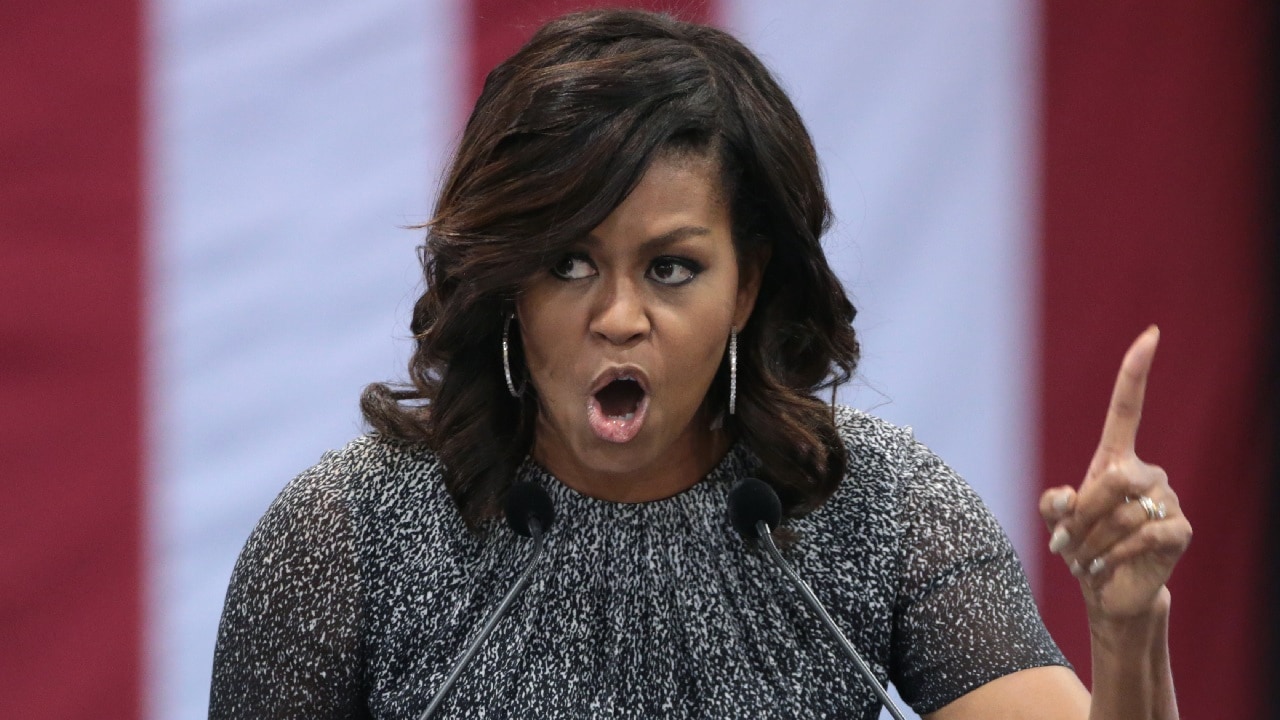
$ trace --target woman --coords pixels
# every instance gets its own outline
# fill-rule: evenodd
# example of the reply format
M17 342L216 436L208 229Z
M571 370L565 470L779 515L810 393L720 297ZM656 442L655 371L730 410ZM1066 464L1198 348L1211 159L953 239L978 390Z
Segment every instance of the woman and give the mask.
M1094 652L1093 696L1082 687L1043 628L1008 540L970 489L906 431L816 397L850 378L858 359L853 310L818 245L830 215L810 138L788 98L753 54L723 32L635 11L596 11L555 20L489 76L454 159L424 246L427 289L415 308L411 387L370 386L361 405L375 432L326 457L284 489L245 546L229 591L215 658L212 717L417 717L527 559L526 543L500 527L500 505L515 481L532 481L550 492L559 518L546 539L549 557L446 699L440 717L876 717L879 704L757 547L742 543L725 521L725 497L737 478L763 478L782 498L791 560L876 671L928 718L1176 718L1166 646L1169 596L1164 584L1191 534L1163 472L1136 459L1132 442L1158 334L1144 332L1125 357L1099 450L1080 489L1051 489L1040 501L1053 548L1079 577L1089 610Z

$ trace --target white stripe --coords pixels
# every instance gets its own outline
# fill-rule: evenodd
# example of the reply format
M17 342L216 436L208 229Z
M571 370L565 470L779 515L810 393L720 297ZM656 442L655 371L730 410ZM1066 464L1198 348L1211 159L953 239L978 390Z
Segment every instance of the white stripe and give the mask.
M838 221L825 246L860 311L856 325L865 350L858 386L842 398L898 423L914 427L916 434L970 481L996 513L1026 560L1036 559L1030 544L1042 537L1034 523L1036 430L1034 424L1035 321L1036 84L1034 3L1027 0L986 0L962 3L849 2L836 0L778 3L767 0L736 0L728 4L728 26L765 59L791 93L814 135Z
M1034 443L1033 412L1035 241L1034 19L1030 3L1002 0L956 4L881 2L852 4L837 0L779 5L763 0L733 2L730 24L781 75L815 137L839 223L826 241L829 254L860 309L857 327L864 343L863 386L850 399L908 426L975 484L1024 549Z
M152 563L147 713L157 719L205 717L215 630L232 564L253 524L288 479L361 430L356 399L370 380L403 377L408 350L407 318L417 291L416 232L398 228L427 219L438 171L461 115L457 110L465 85L465 35L460 3L375 0L337 5L296 0L161 0L153 9L152 86L151 345Z

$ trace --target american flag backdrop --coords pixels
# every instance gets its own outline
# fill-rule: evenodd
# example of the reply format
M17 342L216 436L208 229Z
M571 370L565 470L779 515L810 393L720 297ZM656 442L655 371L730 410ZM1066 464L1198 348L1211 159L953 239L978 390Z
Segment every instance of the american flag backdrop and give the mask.
M256 520L289 478L363 429L355 401L366 382L402 378L409 351L408 311L421 289L415 250L440 174L486 71L517 47L542 20L586 4L561 0L6 0L0 7L0 716L8 718L201 718L205 712L216 627L233 561ZM1260 718L1277 669L1268 591L1278 578L1271 518L1277 497L1276 288L1273 9L1247 0L1174 0L1158 4L1024 0L904 3L897 0L674 0L642 4L732 29L777 72L813 131L839 222L824 243L857 306L865 363L841 399L908 426L975 485L1018 545L1053 634L1088 683L1088 634L1075 581L1047 551L1034 500L1043 486L1078 483L1097 439L1116 367L1129 341L1153 321L1162 331L1138 453L1166 468L1197 533L1175 576L1171 649L1184 717Z

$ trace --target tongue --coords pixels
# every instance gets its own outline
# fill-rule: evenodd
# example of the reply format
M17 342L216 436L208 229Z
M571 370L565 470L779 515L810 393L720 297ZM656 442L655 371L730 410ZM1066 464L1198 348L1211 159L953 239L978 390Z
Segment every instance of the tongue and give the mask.
M597 393L596 397L604 414L612 418L623 418L635 412L644 395L643 391L636 382L627 380L618 380L608 384Z

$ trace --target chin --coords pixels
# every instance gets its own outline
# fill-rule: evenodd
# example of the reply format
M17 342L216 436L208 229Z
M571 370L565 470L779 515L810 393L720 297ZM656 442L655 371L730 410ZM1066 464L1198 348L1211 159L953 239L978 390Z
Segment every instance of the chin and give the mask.
M608 475L627 475L642 471L653 466L659 457L642 434L627 443L614 443L602 440L592 435L588 444L582 448L578 456L582 466L590 471Z

